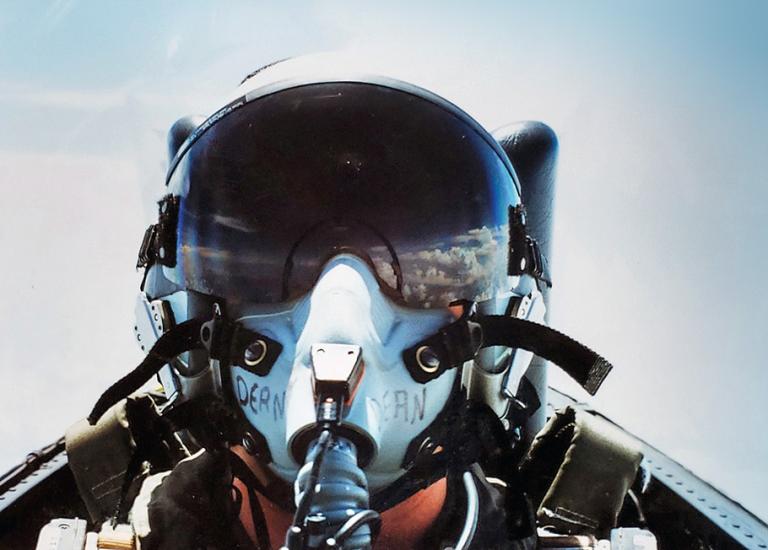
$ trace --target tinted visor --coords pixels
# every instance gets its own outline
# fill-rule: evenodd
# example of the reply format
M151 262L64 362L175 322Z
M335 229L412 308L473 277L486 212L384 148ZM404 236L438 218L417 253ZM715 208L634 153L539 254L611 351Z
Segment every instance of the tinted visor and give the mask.
M171 191L181 197L176 268L165 268L166 276L190 289L226 298L229 303L271 303L289 300L309 291L326 261L339 252L352 252L368 260L383 284L406 303L419 307L440 307L458 298L481 299L505 288L508 234L508 206L519 202L512 174L488 135L467 116L446 104L388 86L360 83L324 83L294 87L255 99L223 116L196 139L178 163L170 181Z

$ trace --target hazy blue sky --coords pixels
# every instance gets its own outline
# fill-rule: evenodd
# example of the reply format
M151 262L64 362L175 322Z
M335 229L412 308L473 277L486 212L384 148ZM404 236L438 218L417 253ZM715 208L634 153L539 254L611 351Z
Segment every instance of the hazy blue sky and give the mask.
M154 215L152 200L163 193L165 131L179 115L209 112L250 70L278 58L328 49L348 49L411 74L465 108L489 128L520 119L542 119L559 132L561 147L553 263L555 278L552 324L601 352L617 366L594 405L768 519L768 438L765 434L768 370L765 366L768 261L766 257L768 185L763 163L768 153L768 2L634 2L474 3L471 9L458 2L391 3L295 2L291 8L251 2L79 2L7 2L0 6L0 243L4 259L0 273L0 378L3 382L0 469L6 468L86 414L99 392L141 359L131 333L138 278L132 267L143 230ZM570 384L555 380L583 398Z

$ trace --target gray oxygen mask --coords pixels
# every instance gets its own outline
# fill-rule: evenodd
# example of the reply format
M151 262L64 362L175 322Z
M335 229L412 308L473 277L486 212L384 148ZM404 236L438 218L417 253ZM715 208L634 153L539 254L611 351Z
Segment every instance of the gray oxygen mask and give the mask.
M352 399L346 405L339 423L339 430L356 448L359 462L373 491L383 488L404 474L403 463L409 445L435 419L450 397L455 386L456 371L451 371L427 383L415 382L405 367L402 352L454 320L448 308L428 310L405 307L397 303L382 290L372 269L366 261L351 254L342 254L332 258L323 268L311 292L295 301L280 307L270 306L257 314L238 319L243 325L278 341L284 349L268 374L261 376L234 365L232 376L233 391L246 418L266 439L272 459L270 466L285 481L294 482L316 433L318 404L313 377L312 350L323 344L351 346L359 350L361 366Z

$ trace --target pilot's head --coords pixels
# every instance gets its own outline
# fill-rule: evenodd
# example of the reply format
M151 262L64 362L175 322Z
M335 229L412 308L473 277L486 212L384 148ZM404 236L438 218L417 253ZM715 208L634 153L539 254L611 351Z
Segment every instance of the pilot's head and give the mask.
M469 395L487 403L507 432L520 439L526 429L522 386L542 395L544 377L522 378L531 356L489 347L464 364L446 365L450 351L440 347L440 332L477 311L543 319L543 303L539 289L540 269L528 254L520 186L508 156L496 140L465 112L437 95L402 81L355 72L339 65L332 70L302 70L301 62L287 61L257 72L245 80L232 100L204 120L182 119L172 129L167 189L143 288L150 316L165 310L176 324L213 311L235 329L227 353L200 349L179 357L163 375L171 409L219 396L233 414L226 430L198 415L191 432L205 444L218 437L243 446L271 476L293 483L313 440L322 383L317 380L318 354L345 351L359 363L347 387L339 430L354 447L372 495L393 489L422 458L455 452L437 435ZM509 377L502 396L498 379ZM509 375L513 362L519 374Z

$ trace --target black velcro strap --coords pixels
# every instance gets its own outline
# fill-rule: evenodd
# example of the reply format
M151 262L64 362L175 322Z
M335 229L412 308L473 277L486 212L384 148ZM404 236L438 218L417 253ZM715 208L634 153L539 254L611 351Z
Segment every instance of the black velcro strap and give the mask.
M141 363L132 371L116 382L105 391L97 401L88 417L88 422L93 426L110 407L137 390L161 369L166 364L180 354L190 350L203 347L200 334L203 321L199 319L191 319L180 324L164 334L157 340Z
M94 425L109 408L138 389L160 370L166 364L182 353L195 349L207 349L212 358L228 361L230 357L234 364L262 376L267 374L283 349L281 344L259 333L247 329L238 324L231 324L222 317L218 309L212 320L194 319L183 322L164 334L157 340L141 363L132 371L109 387L100 397L88 417L89 424ZM259 353L259 349L251 349L251 360L246 362L246 350L255 343L263 346L263 353Z
M499 345L508 347L524 349L554 363L574 379L591 395L595 395L605 378L613 367L608 361L581 343L547 326L522 319L503 316L478 316L476 320L481 325L483 332L483 347Z
M575 380L591 395L595 394L613 367L608 361L581 343L547 326L522 319L498 315L477 315L470 317L464 316L435 334L403 352L403 359L413 379L418 382L425 383L440 376L445 370L456 367L473 358L479 349L494 346L525 349L557 365Z
M456 367L473 358L483 344L482 330L479 324L470 320L466 316L462 317L416 345L405 350L402 355L405 364L414 380L420 383L425 383L438 377L447 370Z

